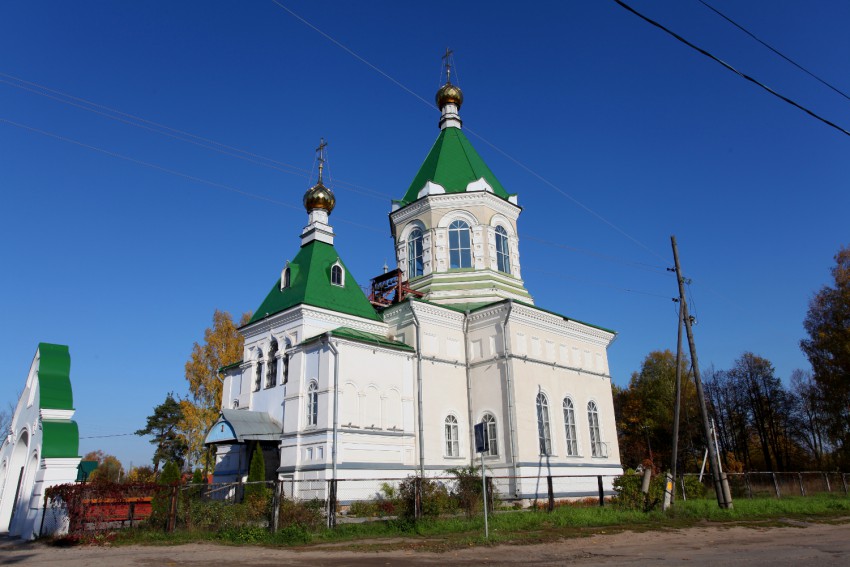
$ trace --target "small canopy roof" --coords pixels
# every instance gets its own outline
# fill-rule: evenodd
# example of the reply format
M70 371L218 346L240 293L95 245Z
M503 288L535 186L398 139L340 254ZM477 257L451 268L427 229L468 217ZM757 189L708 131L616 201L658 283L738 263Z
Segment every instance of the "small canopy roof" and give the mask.
M243 410L223 409L219 418L207 434L204 444L210 444L230 442L236 442L240 443L261 440L278 440L282 432L282 425L275 421L265 412Z

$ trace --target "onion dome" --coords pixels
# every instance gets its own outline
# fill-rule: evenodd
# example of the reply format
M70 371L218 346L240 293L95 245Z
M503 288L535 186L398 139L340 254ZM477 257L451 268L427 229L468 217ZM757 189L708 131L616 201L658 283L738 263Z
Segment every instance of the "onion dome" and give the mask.
M435 99L438 107L442 110L447 104L455 104L458 110L459 110L463 102L463 94L460 88L448 82L437 91Z
M325 210L330 215L335 205L335 197L333 191L325 186L320 178L318 183L306 191L303 198L303 202L305 209L309 212L313 210L320 209Z

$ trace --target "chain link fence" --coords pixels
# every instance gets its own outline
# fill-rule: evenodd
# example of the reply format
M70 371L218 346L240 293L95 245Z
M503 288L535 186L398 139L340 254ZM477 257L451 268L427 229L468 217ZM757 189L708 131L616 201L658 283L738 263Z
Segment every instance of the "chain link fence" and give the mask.
M726 473L731 493L733 498L759 498L770 497L779 498L793 496L807 496L819 494L834 493L848 495L848 473L837 472L809 471L811 472L764 472ZM679 478L677 484L678 494L687 499L686 481L687 477L700 479L698 474L688 474ZM711 474L707 473L702 476L701 482L706 488L705 493L711 495L715 494Z

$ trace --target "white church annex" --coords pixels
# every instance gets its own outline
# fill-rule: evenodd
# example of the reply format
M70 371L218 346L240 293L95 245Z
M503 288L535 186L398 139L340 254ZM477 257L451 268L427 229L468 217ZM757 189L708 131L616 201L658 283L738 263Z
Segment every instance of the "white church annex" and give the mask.
M597 494L596 475L606 475L606 492L611 491L610 475L621 474L607 353L615 332L537 307L522 281L517 221L521 211L516 196L508 193L464 136L459 111L463 101L462 91L448 80L437 94L440 134L402 199L394 203L389 216L399 268L373 280L371 298L365 295L334 248L334 232L329 220L336 198L322 180L323 148L320 144L318 181L303 197L309 220L301 235L301 250L282 265L281 277L241 331L245 339L243 361L223 369L222 415L205 440L216 447L215 482L246 478L250 452L261 446L271 478L302 480L404 478L412 474L439 475L448 468L477 464L472 425L485 422L487 474L501 477L498 490L505 496L527 500L540 491L539 479L548 475L585 475L589 478L555 479L556 497L583 497Z

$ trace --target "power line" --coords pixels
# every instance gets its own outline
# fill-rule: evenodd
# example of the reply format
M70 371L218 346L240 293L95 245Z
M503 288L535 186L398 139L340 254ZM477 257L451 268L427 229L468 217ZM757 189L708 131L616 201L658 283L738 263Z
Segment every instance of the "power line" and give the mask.
M562 279L581 282L599 287L605 287L619 291L638 294L664 299L669 301L670 295L659 294L652 292L619 287L614 285L565 274L561 272L556 272L531 268L524 268L523 271L528 272L535 272Z
M0 76L31 86L25 86L6 80L0 79L1 83L112 119L124 124L137 127L181 141L187 142L206 149L244 160L250 163L274 169L285 173L298 174L307 173L307 178L312 178L315 163L310 171L252 152L179 129L132 114L28 80L1 72ZM525 238L550 246L589 255L651 271L665 271L662 267L618 259L600 252L568 246L526 234ZM334 185L350 185L352 191L383 199L391 200L391 196L367 187L334 178ZM36 89L41 89L61 96L54 96ZM60 97L65 97L77 102L71 102ZM275 165L293 169L289 171ZM111 112L121 117L112 116Z
M842 91L825 80L821 78L779 51L733 20L703 0L697 0L702 4L733 25L748 35L762 45L774 53L804 72L842 96L850 101L850 97Z
M109 434L103 435L89 436L79 437L80 440L85 439L89 439L110 438L115 437L132 436L137 434L135 433L124 433L122 434Z
M598 219L653 255L666 261L664 257L647 246L621 228L575 198L550 181L479 134L467 127L467 131L532 175ZM284 5L278 0L270 0L275 4L297 19L352 56L431 108L436 109L435 105L421 96L387 73L307 20Z
M113 108L8 74L0 72L0 75L24 84L17 84L11 81L0 79L1 83L41 96L132 126L188 143L264 167L310 179L312 172L296 166L182 130L131 114ZM342 185L344 189L378 199L392 200L392 196L343 180L336 180L337 186ZM36 89L41 89L48 92L42 92ZM66 97L69 101L60 97Z
M665 267L628 260L605 254L588 249L579 248L536 237L525 234L524 239L533 241L550 246L582 254L599 258L609 262L621 264L647 271L664 275L669 275Z
M209 180L158 165L94 146L86 143L0 117L0 122L85 148L94 151L119 159L202 184L208 185L248 197L292 209L302 211L302 207L251 192L232 186ZM384 231L365 225L337 217L338 221L367 230L384 234Z
M661 24L638 12L633 8L625 3L621 0L612 0L622 7L650 24L662 30L681 42L721 65L728 70L734 73L744 79L758 86L774 96L799 109L816 119L850 137L850 132L789 98L781 94L754 78L738 70L729 64L723 61L707 51L697 46Z

